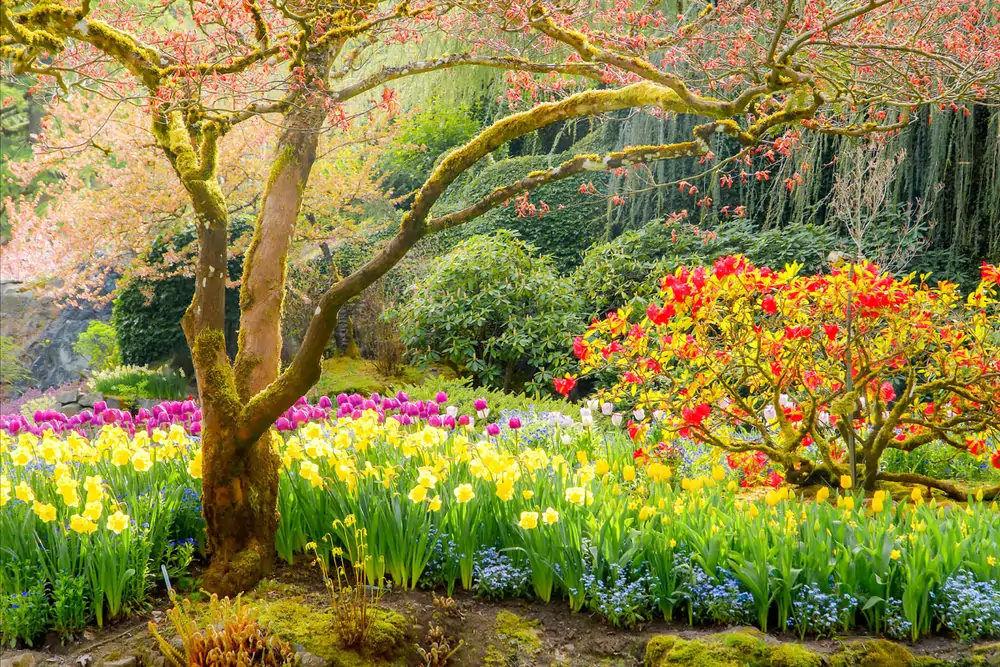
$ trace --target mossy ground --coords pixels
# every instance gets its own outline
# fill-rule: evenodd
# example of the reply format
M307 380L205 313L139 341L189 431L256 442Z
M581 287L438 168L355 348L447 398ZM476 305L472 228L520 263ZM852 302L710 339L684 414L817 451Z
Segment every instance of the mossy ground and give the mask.
M419 384L424 381L425 374L412 366L403 366L402 377L388 378L378 373L372 361L360 358L354 358L345 355L333 357L324 361L322 374L319 381L309 394L316 396L326 395L332 397L342 393L350 394L355 393L367 396L374 392L384 393L390 386Z
M497 614L494 624L492 641L487 645L482 664L489 667L504 667L512 665L530 665L542 649L539 624L538 620L529 620L508 611L501 611Z

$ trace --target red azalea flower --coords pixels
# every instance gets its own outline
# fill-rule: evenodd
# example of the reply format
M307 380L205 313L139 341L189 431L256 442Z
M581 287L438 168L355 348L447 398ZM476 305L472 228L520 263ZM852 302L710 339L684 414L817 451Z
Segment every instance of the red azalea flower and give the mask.
M991 463L994 468L1000 469L1000 450L998 450L991 456Z
M1000 266L996 265L991 265L984 261L981 263L981 273L982 281L989 283L990 282L1000 285Z
M711 406L705 402L697 406L693 409L687 408L682 408L682 417L685 423L690 426L700 426L706 417L708 417L711 411Z
M778 310L777 304L775 298L771 295L766 295L762 301L762 307L765 312L770 315L776 314Z
M784 478L781 474L776 471L772 471L769 476L767 480L766 485L770 487L775 488L779 487L783 482Z
M839 332L839 326L835 324L830 325L824 325L823 328L825 334L830 341L834 340Z
M563 378L554 378L553 381L556 391L563 396L567 396L570 391L575 387L577 382L575 378L568 375Z
M895 399L897 397L894 387L890 382L886 381L880 385L879 392L881 399L885 402L889 402Z
M649 457L643 448L638 448L633 451L633 457L634 461L641 463L645 463Z

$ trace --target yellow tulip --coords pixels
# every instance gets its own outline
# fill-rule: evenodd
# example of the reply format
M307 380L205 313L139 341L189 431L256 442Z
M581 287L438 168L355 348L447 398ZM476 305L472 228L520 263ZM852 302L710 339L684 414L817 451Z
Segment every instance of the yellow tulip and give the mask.
M824 486L820 488L816 495L815 499L817 503L822 503L828 500L830 493L829 488Z
M901 552L897 549L893 549L890 554L890 558L893 560L898 560L901 556Z
M622 470L622 476L624 481L629 482L633 481L636 477L636 471L634 466L630 465L625 465Z
M582 465L587 465L588 461L588 457L586 451L582 450L577 450L576 455L577 461Z
M712 467L712 477L715 481L720 482L724 480L726 475L724 468L721 466L717 465Z
M841 475L840 480L840 485L842 489L849 490L853 487L853 481L850 475Z
M609 463L604 459L599 459L595 464L595 472L598 476L602 476L609 472L610 468Z

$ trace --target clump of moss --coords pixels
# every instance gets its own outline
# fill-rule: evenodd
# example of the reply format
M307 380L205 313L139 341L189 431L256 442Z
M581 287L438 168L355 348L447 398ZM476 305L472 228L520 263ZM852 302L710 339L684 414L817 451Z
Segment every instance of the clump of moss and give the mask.
M703 639L686 640L670 635L654 637L646 644L645 667L820 667L825 663L820 655L794 644L778 645L766 642L766 636L753 630L724 633Z
M394 612L380 609L376 610L363 647L360 652L342 649L340 638L332 630L335 626L332 610L327 607L312 603L306 596L294 594L301 589L291 586L269 584L265 585L266 592L257 591L251 604L261 623L293 645L300 645L303 649L328 661L335 667L377 667L405 663L404 654L407 646L406 635L409 624L404 617ZM277 592L280 597L267 594Z
M831 657L829 663L831 667L914 667L917 663L916 659L907 649L900 645L884 639L876 639L849 644L842 652Z
M500 611L497 615L494 625L495 641L488 644L484 657L483 664L487 666L504 666L514 664L533 664L533 658L542 650L542 643L539 636L538 621L526 619L506 611Z

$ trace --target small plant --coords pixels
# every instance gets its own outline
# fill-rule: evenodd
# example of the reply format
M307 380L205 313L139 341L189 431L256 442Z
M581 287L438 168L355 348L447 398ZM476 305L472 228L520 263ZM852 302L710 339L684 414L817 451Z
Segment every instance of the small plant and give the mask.
M149 630L156 639L167 663L175 667L247 667L260 665L266 667L291 667L301 664L300 656L293 651L289 645L260 625L239 597L233 600L212 595L210 602L210 621L203 631L192 616L190 599L178 603L173 595L174 607L166 613L182 642L182 649L177 649L158 632L157 626L153 621L148 624Z
M182 372L165 369L152 370L144 366L118 366L107 370L95 372L91 381L92 387L97 391L107 395L118 396L131 400L140 399L153 399L180 400L186 395L187 381Z
M698 564L692 564L688 567L690 574L690 578L685 587L683 595L687 602L689 613L689 621L692 625L697 620L739 625L748 625L753 624L755 617L753 597L727 569L721 567L717 568L715 578L710 577Z
M331 564L328 568L324 559L319 554L315 542L307 544L305 549L313 551L327 588L330 592L336 633L342 648L363 648L376 620L375 611L384 591L381 580L369 583L366 572L369 561L367 541L367 530L354 528L355 516L349 515L343 520L334 521L334 528L339 530L343 538L344 548L336 547L332 550Z
M29 381L31 377L30 371L23 362L24 352L22 348L18 346L12 337L4 335L0 337L0 402L4 401L13 390Z
M435 593L432 593L432 603L436 611L440 611L446 615L464 621L465 617L464 613L459 609L454 599L450 596L445 597L439 596Z
M89 368L93 371L107 371L120 365L121 357L116 330L109 324L96 320L90 322L87 329L79 335L73 346L74 351L87 359Z
M421 667L446 667L453 656L460 648L465 643L461 640L453 647L451 643L453 639L446 636L440 626L431 626L426 637L426 642L429 648L425 649L421 646L416 647L417 651L421 657Z
M59 633L63 641L73 640L74 636L85 628L89 617L88 602L83 579L64 572L59 572L54 584L52 592L52 629Z

